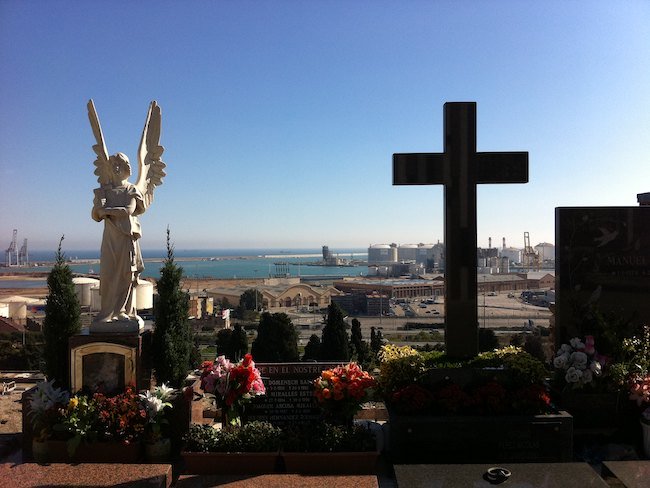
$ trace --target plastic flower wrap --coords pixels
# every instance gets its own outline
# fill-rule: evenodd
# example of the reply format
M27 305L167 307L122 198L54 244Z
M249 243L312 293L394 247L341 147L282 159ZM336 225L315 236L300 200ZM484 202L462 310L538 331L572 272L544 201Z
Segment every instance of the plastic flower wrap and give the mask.
M584 343L580 338L575 338L571 339L569 344L562 344L553 361L553 365L558 372L563 374L563 380L569 388L577 389L592 383L594 379L602 374L602 369L605 363L605 358L599 355L596 350L593 336L586 336Z
M251 400L254 396L264 395L266 391L260 372L256 367L251 354L246 354L239 363L233 363L223 356L217 357L215 361L207 361L202 364L201 381L201 389L206 393L213 395L218 406L225 411L231 423L237 422L244 404Z
M371 391L376 385L375 379L355 362L351 362L345 365L323 371L319 377L314 382L314 394L320 406L331 416L339 420L349 420L361 408L361 404L368 399Z

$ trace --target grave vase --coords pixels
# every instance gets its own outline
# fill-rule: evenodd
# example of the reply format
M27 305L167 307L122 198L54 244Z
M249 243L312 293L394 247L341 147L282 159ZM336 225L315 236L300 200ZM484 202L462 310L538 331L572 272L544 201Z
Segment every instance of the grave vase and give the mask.
M169 438L162 438L154 442L145 444L145 458L147 462L154 463L161 463L168 462L170 458L171 452L171 442Z
M646 423L642 419L641 423L643 443L643 447L644 451L646 457L650 459L650 424Z
M39 464L44 464L49 462L49 450L47 441L40 441L36 439L33 439L32 444L32 454L35 462Z

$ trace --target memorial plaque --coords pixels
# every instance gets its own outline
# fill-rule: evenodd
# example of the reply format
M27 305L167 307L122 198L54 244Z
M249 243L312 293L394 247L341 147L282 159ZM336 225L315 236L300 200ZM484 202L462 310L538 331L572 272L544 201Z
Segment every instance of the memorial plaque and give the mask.
M575 336L582 336L593 331L585 330L581 320L587 307L594 307L606 316L613 315L620 324L628 321L631 328L639 324L650 323L650 235L650 207L580 207L576 208L556 208L556 342L561 343Z
M99 391L109 394L115 394L123 392L126 386L124 382L126 356L121 354L102 352L89 354L82 357L82 388L91 391Z
M320 421L321 417L319 408L313 393L313 381L325 370L338 366L340 363L307 362L303 363L256 363L256 367L260 370L266 389L266 395L254 399L251 404L246 406L245 415L247 421L268 421L276 425L302 424Z

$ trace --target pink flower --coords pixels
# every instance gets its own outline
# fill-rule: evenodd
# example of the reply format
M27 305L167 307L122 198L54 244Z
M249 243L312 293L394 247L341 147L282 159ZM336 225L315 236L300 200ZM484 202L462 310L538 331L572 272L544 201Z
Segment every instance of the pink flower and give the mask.
M594 341L594 337L591 335L587 335L585 338L585 347L584 352L589 355L593 355L595 352Z

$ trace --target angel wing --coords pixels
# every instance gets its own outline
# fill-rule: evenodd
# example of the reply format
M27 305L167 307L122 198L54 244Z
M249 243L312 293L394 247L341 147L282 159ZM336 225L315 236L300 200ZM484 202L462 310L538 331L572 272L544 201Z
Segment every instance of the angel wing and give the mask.
M87 105L89 118L91 126L96 142L92 147L98 158L93 162L96 167L94 174L98 176L98 181L102 186L111 184L111 172L109 164L109 158L107 149L104 140L102 131L92 98Z
M152 101L150 105L142 135L138 152L138 162L139 172L136 186L144 197L145 211L153 200L153 194L155 187L161 185L163 177L166 176L164 169L167 165L160 159L165 149L160 144L161 122L161 110L156 101Z

